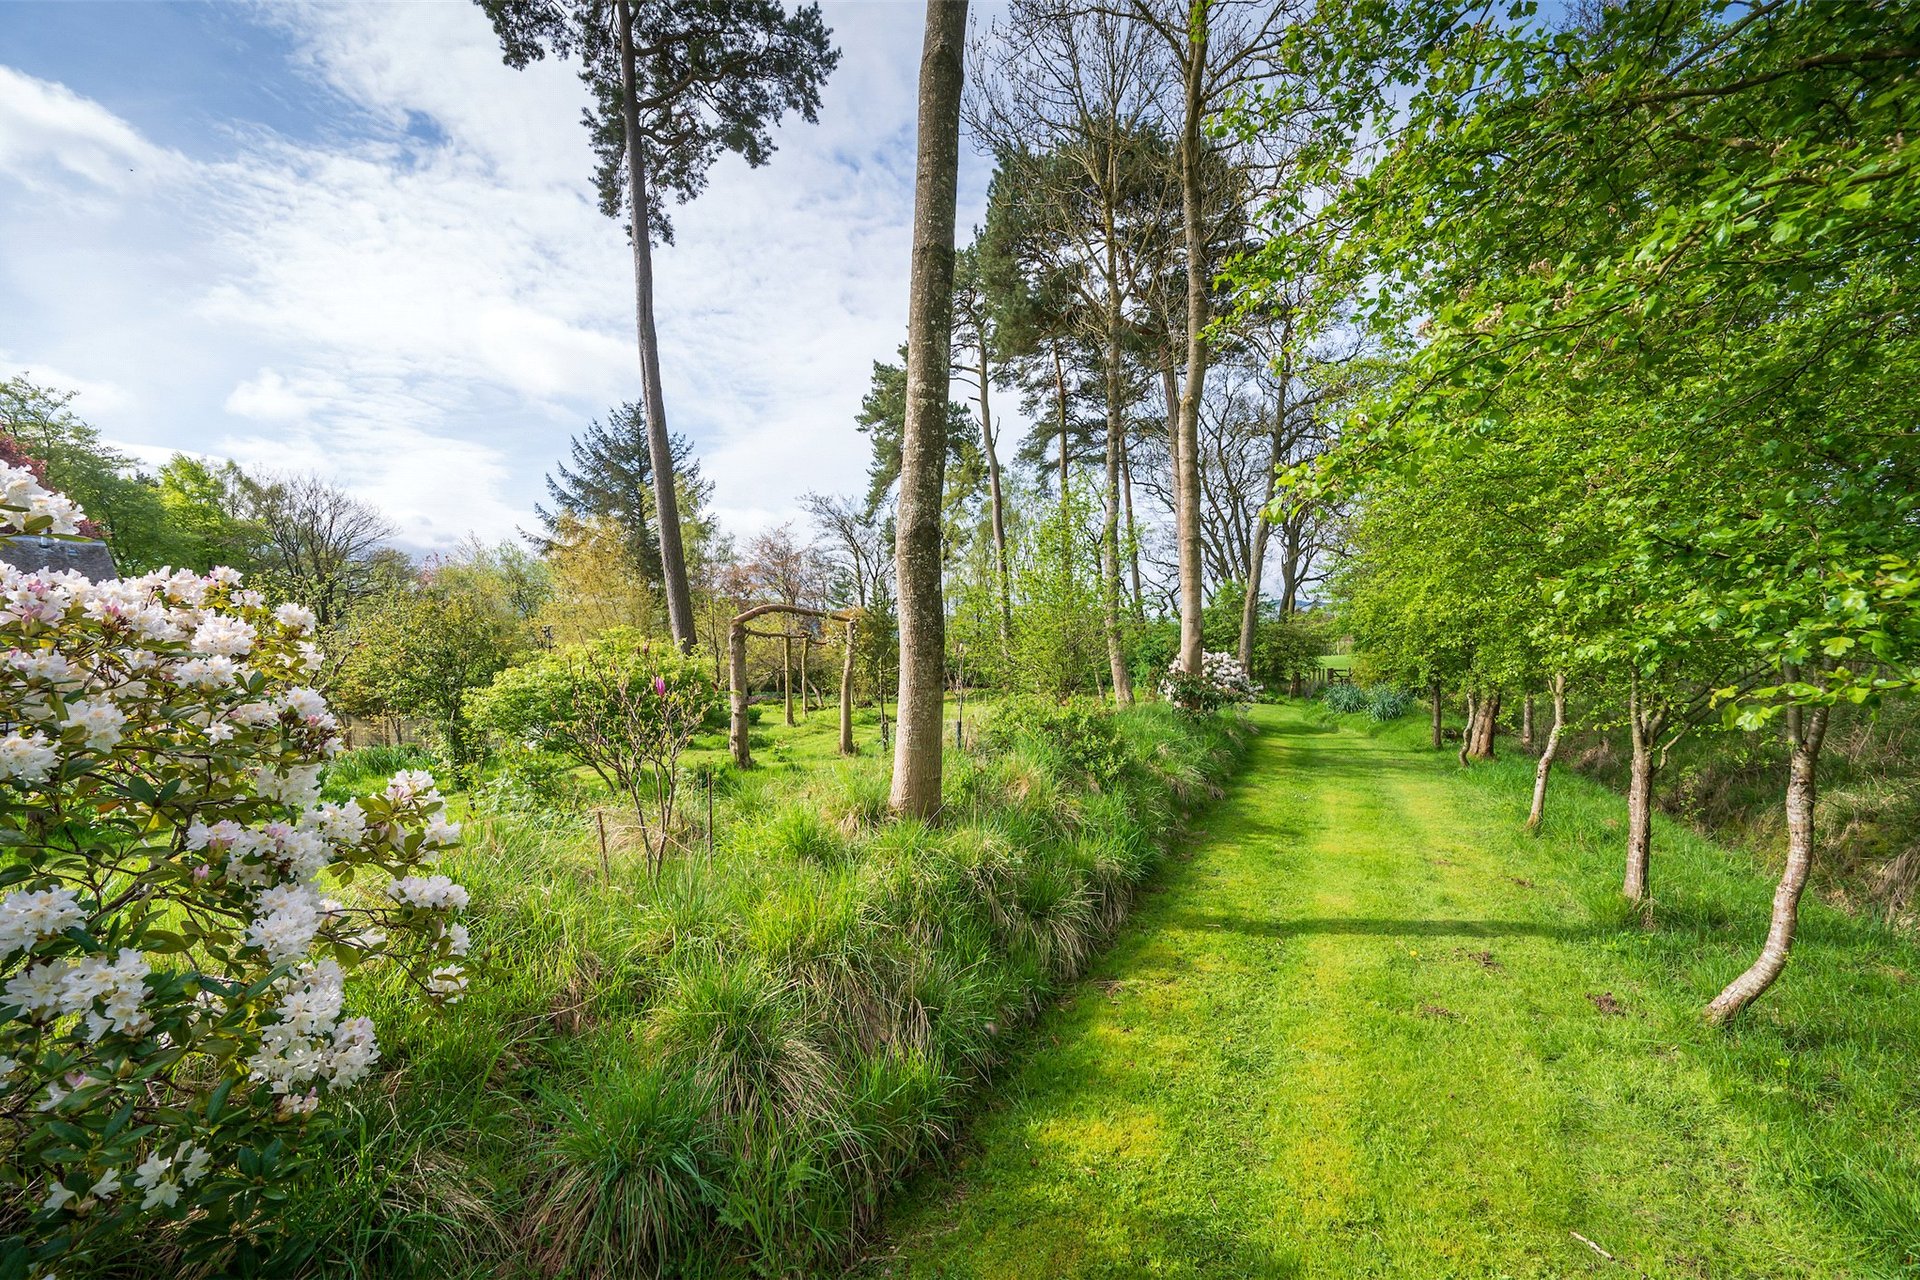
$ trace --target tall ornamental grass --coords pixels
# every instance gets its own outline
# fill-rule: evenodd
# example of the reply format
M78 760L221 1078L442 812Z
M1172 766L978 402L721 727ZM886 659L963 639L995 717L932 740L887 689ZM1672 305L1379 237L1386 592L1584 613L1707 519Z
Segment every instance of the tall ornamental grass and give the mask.
M329 1176L308 1181L282 1207L283 1238L260 1265L275 1275L413 1276L784 1275L833 1272L869 1230L888 1186L945 1140L1012 1034L1096 953L1190 809L1215 795L1239 758L1245 721L1148 706L1122 712L1024 704L973 753L949 753L943 817L933 825L888 817L884 764L871 758L787 775L771 770L726 775L711 860L703 845L676 853L652 880L641 849L613 849L605 875L591 823L557 814L475 813L454 870L473 888L477 956L466 1003L442 1019L409 1018L399 988L369 1000L398 1073L352 1102L349 1123L330 1135Z

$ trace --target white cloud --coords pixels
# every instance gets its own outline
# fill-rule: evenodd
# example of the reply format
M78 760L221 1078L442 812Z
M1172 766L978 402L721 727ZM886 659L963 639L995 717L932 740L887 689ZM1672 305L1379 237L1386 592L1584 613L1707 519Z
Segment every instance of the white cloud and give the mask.
M76 215L0 210L0 265L21 287L19 312L0 316L0 343L24 361L74 370L74 380L124 389L122 401L88 405L105 429L143 451L230 454L248 465L320 470L385 508L413 547L448 545L472 530L497 538L530 524L542 477L584 421L640 394L632 328L631 262L619 227L593 206L580 86L569 64L506 69L484 15L472 4L275 8L297 51L285 75L310 77L340 109L308 139L227 121L212 159L192 163L145 140L133 125L64 87L0 67L0 182L90 184L102 195ZM766 169L723 158L699 200L674 212L677 242L656 252L658 318L670 423L695 441L724 519L743 532L792 517L803 491L863 489L867 442L852 426L873 359L890 358L904 331L919 7L857 3L828 10L846 57L828 85L818 127L790 120ZM963 181L962 231L978 220L985 174ZM119 202L126 167L151 176L139 199Z
M291 387L282 375L270 368L264 368L254 377L236 385L225 401L223 406L227 412L236 416L271 423L288 423L301 421L307 418L311 410L310 402Z
M147 142L136 130L104 108L62 86L0 65L0 172L37 192L51 192L80 179L83 185L120 190L176 175L185 162L178 154Z

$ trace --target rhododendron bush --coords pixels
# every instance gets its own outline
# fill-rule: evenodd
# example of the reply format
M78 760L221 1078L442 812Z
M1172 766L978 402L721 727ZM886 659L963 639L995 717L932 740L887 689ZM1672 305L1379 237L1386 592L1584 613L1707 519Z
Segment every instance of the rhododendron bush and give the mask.
M1188 673L1178 657L1170 664L1160 684L1161 696L1185 711L1195 714L1210 714L1227 706L1252 702L1261 690L1235 656L1222 652L1207 652L1203 655L1202 668L1198 673Z
M294 604L271 609L231 571L164 573L98 584L69 573L30 573L0 565L0 1277L79 1273L104 1239L135 1224L184 1223L212 1247L250 1229L294 1169L306 1116L367 1074L379 1055L373 1025L346 1013L346 975L372 959L403 966L426 1000L456 999L463 986L465 891L429 865L459 838L427 773L398 773L381 793L337 804L320 801L320 768L339 745L339 724L312 683L321 664L311 612ZM0 532L69 533L82 513L22 469L0 467Z

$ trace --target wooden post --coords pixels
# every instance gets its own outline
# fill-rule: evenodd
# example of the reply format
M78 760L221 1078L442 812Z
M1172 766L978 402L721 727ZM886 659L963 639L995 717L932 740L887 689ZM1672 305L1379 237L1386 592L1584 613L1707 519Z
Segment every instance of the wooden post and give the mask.
M730 625L728 641L729 656L730 714L729 746L736 767L743 769L752 768L748 730L746 680L746 639L744 622L736 620Z
M845 624L845 650L843 657L839 698L839 753L845 757L856 754L853 736L853 692L855 657L854 621L850 615Z

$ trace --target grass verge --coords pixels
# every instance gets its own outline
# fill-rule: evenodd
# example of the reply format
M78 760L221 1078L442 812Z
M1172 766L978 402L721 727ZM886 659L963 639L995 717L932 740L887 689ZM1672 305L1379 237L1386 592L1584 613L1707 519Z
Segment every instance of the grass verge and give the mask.
M1912 1063L1920 1038L1920 952L1879 924L1810 903L1794 961L1780 986L1731 1034L1705 1029L1697 1010L1758 947L1772 885L1748 855L1714 845L1663 819L1656 824L1654 914L1644 921L1619 901L1623 802L1591 782L1560 777L1541 836L1521 833L1532 763L1518 756L1466 770L1422 745L1425 728L1282 706L1255 712L1264 725L1249 766L1079 986L1035 1025L951 1164L918 1177L888 1210L889 1237L858 1274L950 1280L1116 1276L1267 1277L1911 1277L1920 1271L1920 1096Z
M1242 752L1237 721L1189 721L1160 706L1092 718L1105 747L1091 754L1035 723L973 752L948 752L945 817L937 826L889 819L882 761L794 763L814 754L819 725L760 770L726 776L715 851L673 860L657 882L617 848L603 862L591 823L538 812L476 817L450 871L472 888L476 954L469 1000L443 1016L425 1017L398 992L376 989L367 1009L380 1028L387 1075L343 1108L344 1127L315 1135L328 1174L295 1188L279 1217L284 1240L233 1267L269 1275L438 1276L784 1275L834 1270L867 1229L890 1182L944 1140L1011 1033L1082 967L1115 925L1187 811L1216 793Z

